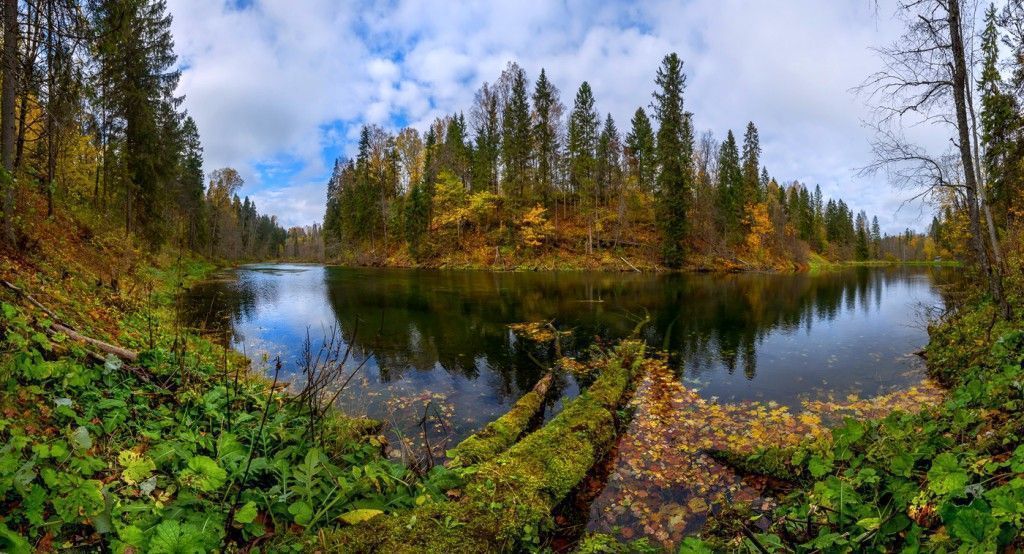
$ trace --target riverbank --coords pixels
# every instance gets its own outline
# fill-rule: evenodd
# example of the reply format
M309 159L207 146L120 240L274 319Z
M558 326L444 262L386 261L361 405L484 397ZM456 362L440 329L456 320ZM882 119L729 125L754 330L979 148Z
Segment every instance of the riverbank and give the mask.
M213 264L168 252L146 256L114 234L91 237L73 222L55 221L42 232L58 234L56 226L70 227L69 240L0 260L0 275L38 302L6 288L1 295L0 375L5 393L0 402L0 510L0 545L11 551L111 548L152 552L208 551L226 548L370 550L386 545L467 546L481 550L543 548L559 530L567 502L573 502L620 432L658 415L640 410L658 406L649 393L676 381L635 342L611 348L592 362L593 384L546 426L516 431L519 442L506 442L465 469L413 469L382 458L383 442L373 425L315 411L262 376L269 368L258 359L252 375L248 359L189 331L177 318L178 292L214 270ZM724 419L704 421L724 433L713 437L724 461L731 445L747 460L754 441L766 437L766 422L780 425L788 439L828 434L816 423L813 434L799 416L750 405L720 412ZM73 340L54 323L133 352L130 360L93 355L94 345ZM683 407L704 415L719 413L678 390L671 397L690 401ZM622 409L635 381L642 387L638 405ZM731 520L714 512L712 529L726 529ZM787 441L784 450L815 447ZM672 426L703 421L687 416ZM693 476L698 464L690 466L679 475ZM634 434L641 444L652 435ZM736 539L723 532L724 545Z
M53 237L17 254L0 256L0 278L11 285L0 290L0 522L0 551L20 553L76 549L151 552L201 552L235 549L301 550L321 526L357 521L366 514L403 509L438 499L459 480L455 473L438 470L425 477L383 458L377 423L340 417L307 388L299 396L285 391L272 360L257 361L254 369L248 359L181 326L174 304L179 292L214 269L213 263L167 251L148 256L114 232L97 236L77 220L41 219L36 231Z
M406 259L365 262L354 260L323 260L282 258L259 263L271 263L316 264L347 268L371 268L422 269L526 272L531 271L593 271L615 273L668 273L672 272L695 273L733 273L756 272L791 273L811 273L827 271L837 271L857 267L936 267L953 268L962 267L961 263L953 260L933 261L864 260L860 261L830 261L816 254L803 263L757 264L734 258L710 257L696 257L678 269L671 269L662 265L655 259L630 258L610 252L603 256L587 257L570 257L556 256L518 261L506 264L484 263L463 259L436 261L421 263Z
M718 456L749 475L769 475L781 482L778 507L760 515L743 506L722 514L700 540L691 539L685 548L755 552L767 549L890 551L910 546L925 551L991 552L1021 549L1024 511L1024 423L1019 416L1024 399L1019 383L1024 371L1024 330L1018 322L1006 322L994 317L994 307L983 303L966 309L930 327L931 339L926 351L930 374L951 387L947 401L916 414L896 412L881 419L848 419L822 440L809 441L793 447L760 449L751 455L729 449L718 451Z

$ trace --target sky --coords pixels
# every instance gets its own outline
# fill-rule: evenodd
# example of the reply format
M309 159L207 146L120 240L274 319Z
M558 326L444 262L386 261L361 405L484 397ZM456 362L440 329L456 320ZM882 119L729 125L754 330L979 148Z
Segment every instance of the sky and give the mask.
M740 138L749 120L760 129L763 164L778 181L820 184L826 197L842 197L855 209L877 215L884 232L925 227L932 217L927 207L903 202L913 193L892 187L883 174L865 177L857 171L871 162L868 100L850 91L881 65L871 48L893 42L900 30L887 3L864 0L704 0L622 2L557 1L473 2L438 0L368 2L325 0L168 0L182 76L178 90L201 132L206 170L234 166L247 181L242 192L255 200L261 212L276 214L285 227L322 221L329 172L335 158L354 156L360 125L374 123L396 131L407 124L424 130L434 117L469 109L475 90L485 81L494 82L510 59L523 66L532 83L542 68L560 90L562 102L569 106L581 81L587 80L593 88L598 111L611 114L624 134L637 107L650 105L655 73L665 53L678 52L687 74L686 109L693 112L697 131L710 130L721 140L729 128Z

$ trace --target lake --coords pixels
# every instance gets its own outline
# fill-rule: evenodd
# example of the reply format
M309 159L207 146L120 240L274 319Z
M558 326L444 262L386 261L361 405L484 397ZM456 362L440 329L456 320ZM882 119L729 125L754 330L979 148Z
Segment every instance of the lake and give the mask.
M831 394L871 396L905 386L922 378L922 363L913 353L927 342L923 313L942 304L941 287L955 276L955 270L923 267L854 268L817 274L661 274L557 272L503 272L353 268L287 264L249 265L193 287L182 301L181 314L190 326L230 337L231 343L266 369L280 355L283 380L294 382L307 336L315 346L334 328L353 350L353 363L366 362L337 400L344 412L389 420L398 431L413 434L428 404L441 422L437 428L452 444L501 414L538 379L555 358L554 347L522 339L508 329L510 323L547 321L570 334L563 340L564 354L582 354L596 342L604 344L631 334L639 320L651 318L640 334L652 346L670 353L671 366L685 385L719 401L768 400L795 407L802 400ZM575 378L562 375L556 382L558 397L569 398L579 393ZM548 416L559 409L560 401L552 401Z

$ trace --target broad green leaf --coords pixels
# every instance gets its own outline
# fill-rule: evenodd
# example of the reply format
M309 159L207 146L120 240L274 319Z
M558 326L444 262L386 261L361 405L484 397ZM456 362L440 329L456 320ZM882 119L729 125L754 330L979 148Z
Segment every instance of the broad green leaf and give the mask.
M833 464L832 460L828 458L824 458L820 455L814 454L808 461L807 467L813 477L819 478L827 474L832 470Z
M955 455L945 452L936 456L928 473L928 488L939 495L962 495L969 480L967 472L959 466Z
M152 459L141 455L134 451L130 450L120 451L118 456L118 460L123 469L122 474L122 478L127 484L136 485L150 478L151 474L156 470L156 466Z
M881 519L877 517L867 517L869 518L864 518L857 521L857 525L867 530L875 530L879 528L881 523Z
M240 508L235 514L234 518L235 522L245 524L251 523L256 517L258 512L254 501L249 501Z
M176 521L164 521L157 526L155 533L149 543L148 551L152 554L197 554L205 552L200 537L200 530L189 524L180 524Z
M3 522L0 522L0 552L15 554L30 554L33 550L28 542L18 534L6 527Z
M289 506L288 510L293 516L295 523L305 526L309 524L313 515L313 509L311 505L304 501L299 500L293 503Z
M83 426L79 426L71 433L71 440L76 449L84 451L90 449L94 444L87 428Z
M210 492L218 489L225 484L227 476L226 471L217 464L218 463L206 456L198 455L189 459L186 469L181 472L180 477L181 482L187 486L203 492Z

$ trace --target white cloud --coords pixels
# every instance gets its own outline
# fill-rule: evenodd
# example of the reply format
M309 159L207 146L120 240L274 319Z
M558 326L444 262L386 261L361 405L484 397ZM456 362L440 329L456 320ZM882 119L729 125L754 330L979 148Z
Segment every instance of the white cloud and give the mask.
M352 153L358 129L337 124L373 122L388 126L398 119L423 127L436 115L468 109L475 90L483 81L494 81L507 60L516 59L534 79L542 67L561 90L563 102L569 105L582 79L593 85L599 111L611 113L624 133L635 107L650 104L654 75L663 55L674 50L683 57L688 75L687 107L694 112L698 129L711 129L720 138L731 127L740 137L748 119L760 127L765 165L779 179L820 183L827 195L845 197L854 208L876 213L889 231L924 224L916 208L895 212L906 193L893 190L882 178L856 178L855 169L869 162L868 131L860 125L868 110L849 90L879 65L868 47L890 42L898 32L885 6L876 14L864 0L780 0L752 2L739 0L654 1L637 3L563 2L465 2L401 0L364 6L321 0L259 0L241 11L211 0L170 0L178 49L185 66L180 91L188 96L186 106L199 123L209 169L229 164L242 169L262 210L277 214L286 224L311 223L322 215L326 172L324 148ZM302 168L276 177L257 168L298 159Z

